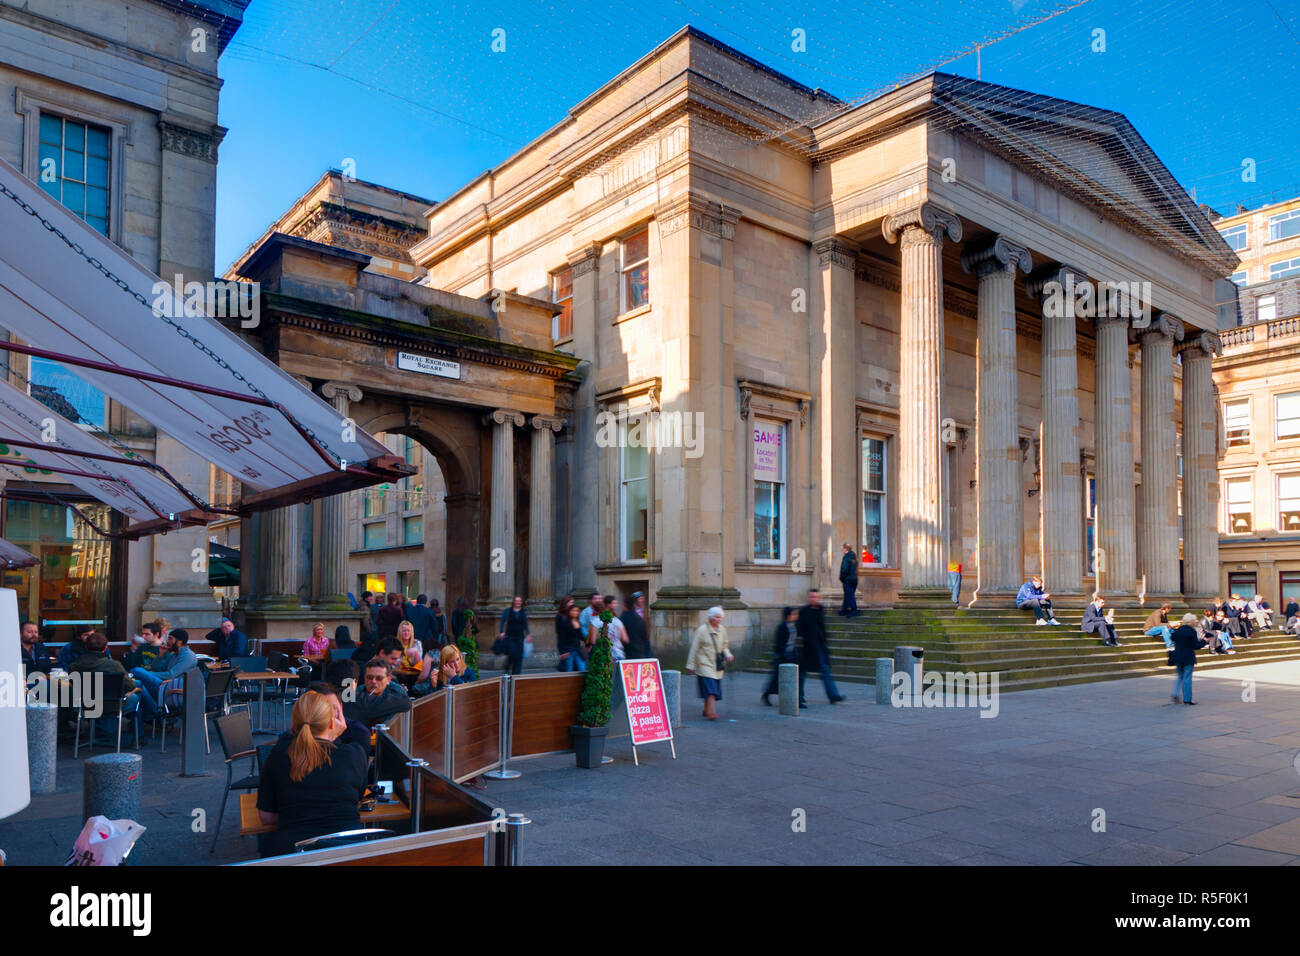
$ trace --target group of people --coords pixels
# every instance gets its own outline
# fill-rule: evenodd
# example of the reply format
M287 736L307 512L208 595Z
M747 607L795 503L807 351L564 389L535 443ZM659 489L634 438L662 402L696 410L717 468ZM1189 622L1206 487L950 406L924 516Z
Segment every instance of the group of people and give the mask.
M558 657L557 670L564 672L585 672L590 655L604 625L602 615L607 609L611 614L607 631L611 644L612 660L644 659L652 656L643 594L637 590L626 603L613 594L602 595L593 591L588 597L586 606L579 606L574 597L564 597L558 602L555 620L556 644Z
M831 672L829 648L820 591L814 587L808 591L808 602L801 608L785 607L773 637L772 672L761 698L764 705L771 706L770 696L778 692L780 664L799 663L799 678L798 707L808 709L805 692L805 680L808 672L820 673L829 703L838 704L845 699L836 686ZM697 660L696 646L702 636L703 627L697 634L687 665ZM710 700L706 697L705 717L717 719ZM713 608L710 614L716 611L720 623L722 612L720 608ZM701 687L701 697L711 688ZM699 659L698 664L708 664L707 660Z

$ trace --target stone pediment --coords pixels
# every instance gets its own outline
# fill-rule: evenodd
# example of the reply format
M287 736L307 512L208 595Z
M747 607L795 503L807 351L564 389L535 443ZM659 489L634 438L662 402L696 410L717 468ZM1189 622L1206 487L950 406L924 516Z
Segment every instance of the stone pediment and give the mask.
M1224 275L1236 267L1237 258L1202 212L1122 113L947 74L936 74L918 82L931 84L931 126L968 136L983 147L1001 156L1017 168L1058 187L1134 231L1159 238L1186 258L1199 260Z

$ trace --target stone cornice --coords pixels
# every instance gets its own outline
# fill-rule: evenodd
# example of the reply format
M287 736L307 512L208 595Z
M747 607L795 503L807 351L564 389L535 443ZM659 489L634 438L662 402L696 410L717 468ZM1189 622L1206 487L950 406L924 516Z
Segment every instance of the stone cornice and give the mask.
M162 149L216 164L218 160L218 147L226 131L221 126L213 126L210 131L202 131L159 119L158 124Z
M857 255L858 247L853 243L837 236L827 237L813 242L813 249L818 254L820 266L824 268L830 265L856 271Z
M945 234L952 242L960 241L962 236L962 226L956 214L933 203L926 201L911 209L885 217L882 222L882 232L886 240L892 244L898 241L899 235L910 227L918 227L933 236L936 242L942 241Z
M963 270L981 277L999 271L1008 271L1014 273L1016 269L1027 275L1032 267L1032 261L1028 250L1001 235L978 243L968 243L961 253L960 259Z
M672 202L655 208L654 216L659 225L659 234L661 238L688 227L728 240L734 238L734 225L740 218L739 210L703 198L691 193Z
M599 264L601 244L596 241L585 245L567 255L567 261L572 271L572 276L575 280L579 277L597 269Z

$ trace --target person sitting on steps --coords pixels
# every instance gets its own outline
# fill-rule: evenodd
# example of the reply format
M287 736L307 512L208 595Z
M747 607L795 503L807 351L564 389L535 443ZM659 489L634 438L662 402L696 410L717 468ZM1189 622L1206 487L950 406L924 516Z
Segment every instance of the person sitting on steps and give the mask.
M1062 624L1055 617L1050 593L1044 592L1042 578L1034 576L1022 585L1016 597L1016 606L1022 610L1032 610L1037 619L1036 624L1041 627L1050 624L1056 626Z
M1108 614L1104 611L1106 600L1099 594L1095 594L1093 600L1085 609L1080 629L1085 633L1100 634L1103 645L1112 646L1119 646L1115 628L1113 622L1113 610Z

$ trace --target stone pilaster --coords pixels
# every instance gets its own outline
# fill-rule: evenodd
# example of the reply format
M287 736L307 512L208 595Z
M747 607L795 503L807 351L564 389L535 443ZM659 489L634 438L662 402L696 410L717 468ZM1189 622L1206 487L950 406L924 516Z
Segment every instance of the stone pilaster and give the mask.
M940 421L942 401L943 316L941 247L944 236L959 242L963 230L958 217L928 202L906 212L886 217L881 226L887 242L901 242L900 390L899 509L902 544L900 556L902 598L945 600L947 549L941 491L942 451Z
M1073 297L1065 297L1062 292L1068 276L1083 277L1077 270L1057 265L1033 275L1028 284L1028 292L1042 301L1041 376L1042 435L1041 445L1040 540L1045 587L1054 594L1071 596L1081 594L1084 562L1081 476L1079 466L1079 422L1077 337Z
M514 461L514 428L525 425L525 416L517 411L498 409L485 417L485 424L492 425L492 470L490 510L489 601L494 605L509 603L514 593L516 582L515 556L516 534L515 496L516 480Z
M1016 270L1028 274L1032 264L1028 251L1001 236L966 248L960 258L964 269L978 276L977 408L976 413L978 488L978 578L976 600L1012 598L1023 581L1023 497L1018 422L1015 293Z
M1177 453L1174 399L1173 344L1184 337L1182 322L1172 316L1162 313L1155 316L1149 329L1139 335L1141 354L1141 413L1142 507L1137 524L1142 560L1140 575L1145 577L1145 592L1148 598L1175 598L1179 595Z
M529 531L528 603L533 604L551 601L555 589L552 572L553 517L555 504L552 485L554 437L563 427L563 419L538 415L532 418Z
M320 499L318 526L316 532L318 543L319 567L317 605L329 609L341 609L349 607L347 599L348 584L347 494L338 494ZM321 387L321 395L333 405L341 420L349 418L351 403L360 401L363 393L356 385L328 380Z
M1221 351L1218 335L1204 331L1181 345L1178 350L1182 360L1183 458L1183 504L1184 592L1189 603L1201 605L1213 598L1219 588L1218 527L1219 485L1217 466L1217 413L1212 376L1212 357Z
M579 370L583 377L574 397L574 428L571 465L571 509L569 579L561 585L568 592L589 594L596 589L597 543L601 532L597 525L599 498L595 381L597 355L598 291L600 244L592 243L568 255L573 277L573 352L582 361Z
M857 247L836 236L813 243L816 266L812 303L813 408L812 461L819 513L813 525L818 531L815 580L829 602L843 595L838 573L843 542L858 542L858 495L855 489L860 448L857 437L856 382L857 361L854 280Z
M1127 318L1108 317L1096 319L1095 412L1096 501L1097 517L1098 577L1097 586L1108 600L1132 598L1135 592L1135 510L1133 433L1128 342L1128 322Z

